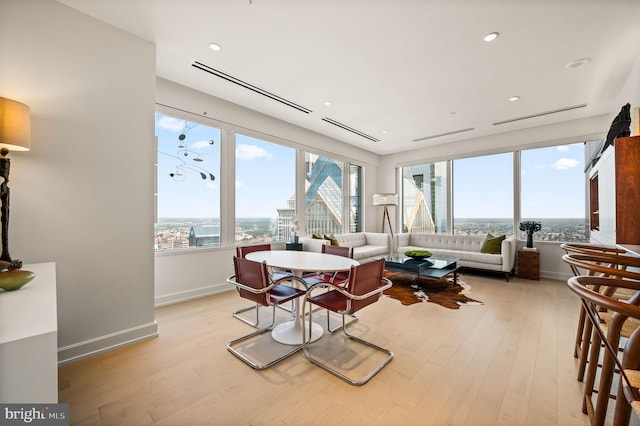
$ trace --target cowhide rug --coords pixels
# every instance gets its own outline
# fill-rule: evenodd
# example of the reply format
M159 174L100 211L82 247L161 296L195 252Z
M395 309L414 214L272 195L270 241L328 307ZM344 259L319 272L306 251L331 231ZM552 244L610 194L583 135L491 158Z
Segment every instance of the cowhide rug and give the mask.
M446 308L453 309L458 309L463 305L470 304L481 305L482 302L469 298L465 294L470 289L469 285L458 277L457 284L453 284L453 277L440 280L431 278L421 277L419 283L416 275L408 274L399 272L385 271L384 273L385 277L391 280L393 285L390 289L385 290L383 294L394 299L398 300L404 305L410 305L415 303L430 302L438 304Z

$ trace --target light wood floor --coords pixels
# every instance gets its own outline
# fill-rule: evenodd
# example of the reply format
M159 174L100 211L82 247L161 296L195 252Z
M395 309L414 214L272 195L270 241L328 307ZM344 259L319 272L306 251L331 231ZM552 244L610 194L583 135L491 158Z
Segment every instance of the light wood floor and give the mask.
M231 317L231 311L247 304L235 291L157 309L161 337L59 367L59 401L70 404L71 424L156 425L299 425L304 424L361 425L588 425L588 419L581 411L582 384L576 380L576 361L572 355L579 302L562 281L549 280L533 281L514 278L508 283L496 276L469 275L460 277L471 285L470 296L485 303L450 310L431 303L403 306L397 301L386 297L361 311L353 331L394 351L394 360L364 387L351 386L310 364L300 352L264 372L254 371L226 350L227 341L251 332L250 327Z

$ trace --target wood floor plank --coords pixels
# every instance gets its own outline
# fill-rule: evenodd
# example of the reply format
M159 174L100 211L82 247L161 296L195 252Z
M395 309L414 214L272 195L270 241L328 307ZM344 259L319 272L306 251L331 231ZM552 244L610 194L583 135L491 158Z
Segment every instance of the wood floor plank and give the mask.
M156 309L160 337L59 367L59 401L69 403L72 425L271 425L275 424L360 425L522 425L529 424L588 425L588 418L581 412L582 384L576 381L577 367L572 350L579 304L564 282L552 280L531 281L513 277L508 284L498 277L466 273L459 278L471 285L469 296L483 303L452 310L430 303L405 306L387 297L361 311L352 327L354 333L391 349L395 359L365 386L353 387L312 365L299 353L265 371L254 371L225 350L226 342L250 332L252 328L231 317L231 311L248 305L234 291ZM324 312L313 315L320 324L325 324ZM278 310L279 322L289 318L287 313ZM270 317L270 311L262 310L263 317ZM322 339L321 344L338 341Z

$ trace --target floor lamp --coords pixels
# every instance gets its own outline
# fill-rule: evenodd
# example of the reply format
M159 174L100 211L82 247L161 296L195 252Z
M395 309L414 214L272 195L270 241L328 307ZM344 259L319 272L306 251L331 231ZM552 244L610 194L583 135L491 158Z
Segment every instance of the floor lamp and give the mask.
M388 206L398 206L398 194L385 193L383 194L374 194L373 199L373 206L383 206L384 210L382 220L381 232L385 233L384 232L385 225L385 221L388 223L392 239L392 244L394 236L393 230L388 211Z

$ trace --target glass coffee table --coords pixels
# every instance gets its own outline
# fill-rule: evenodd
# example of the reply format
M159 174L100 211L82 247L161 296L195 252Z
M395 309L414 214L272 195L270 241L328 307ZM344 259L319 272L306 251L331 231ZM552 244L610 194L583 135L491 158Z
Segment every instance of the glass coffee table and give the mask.
M457 274L458 268L457 263L457 259L434 257L420 259L416 259L401 255L387 257L385 264L385 269L391 271L398 272L402 272L410 274L417 275L418 283L421 276L437 279L441 279L448 275L453 274L453 283L457 285Z

